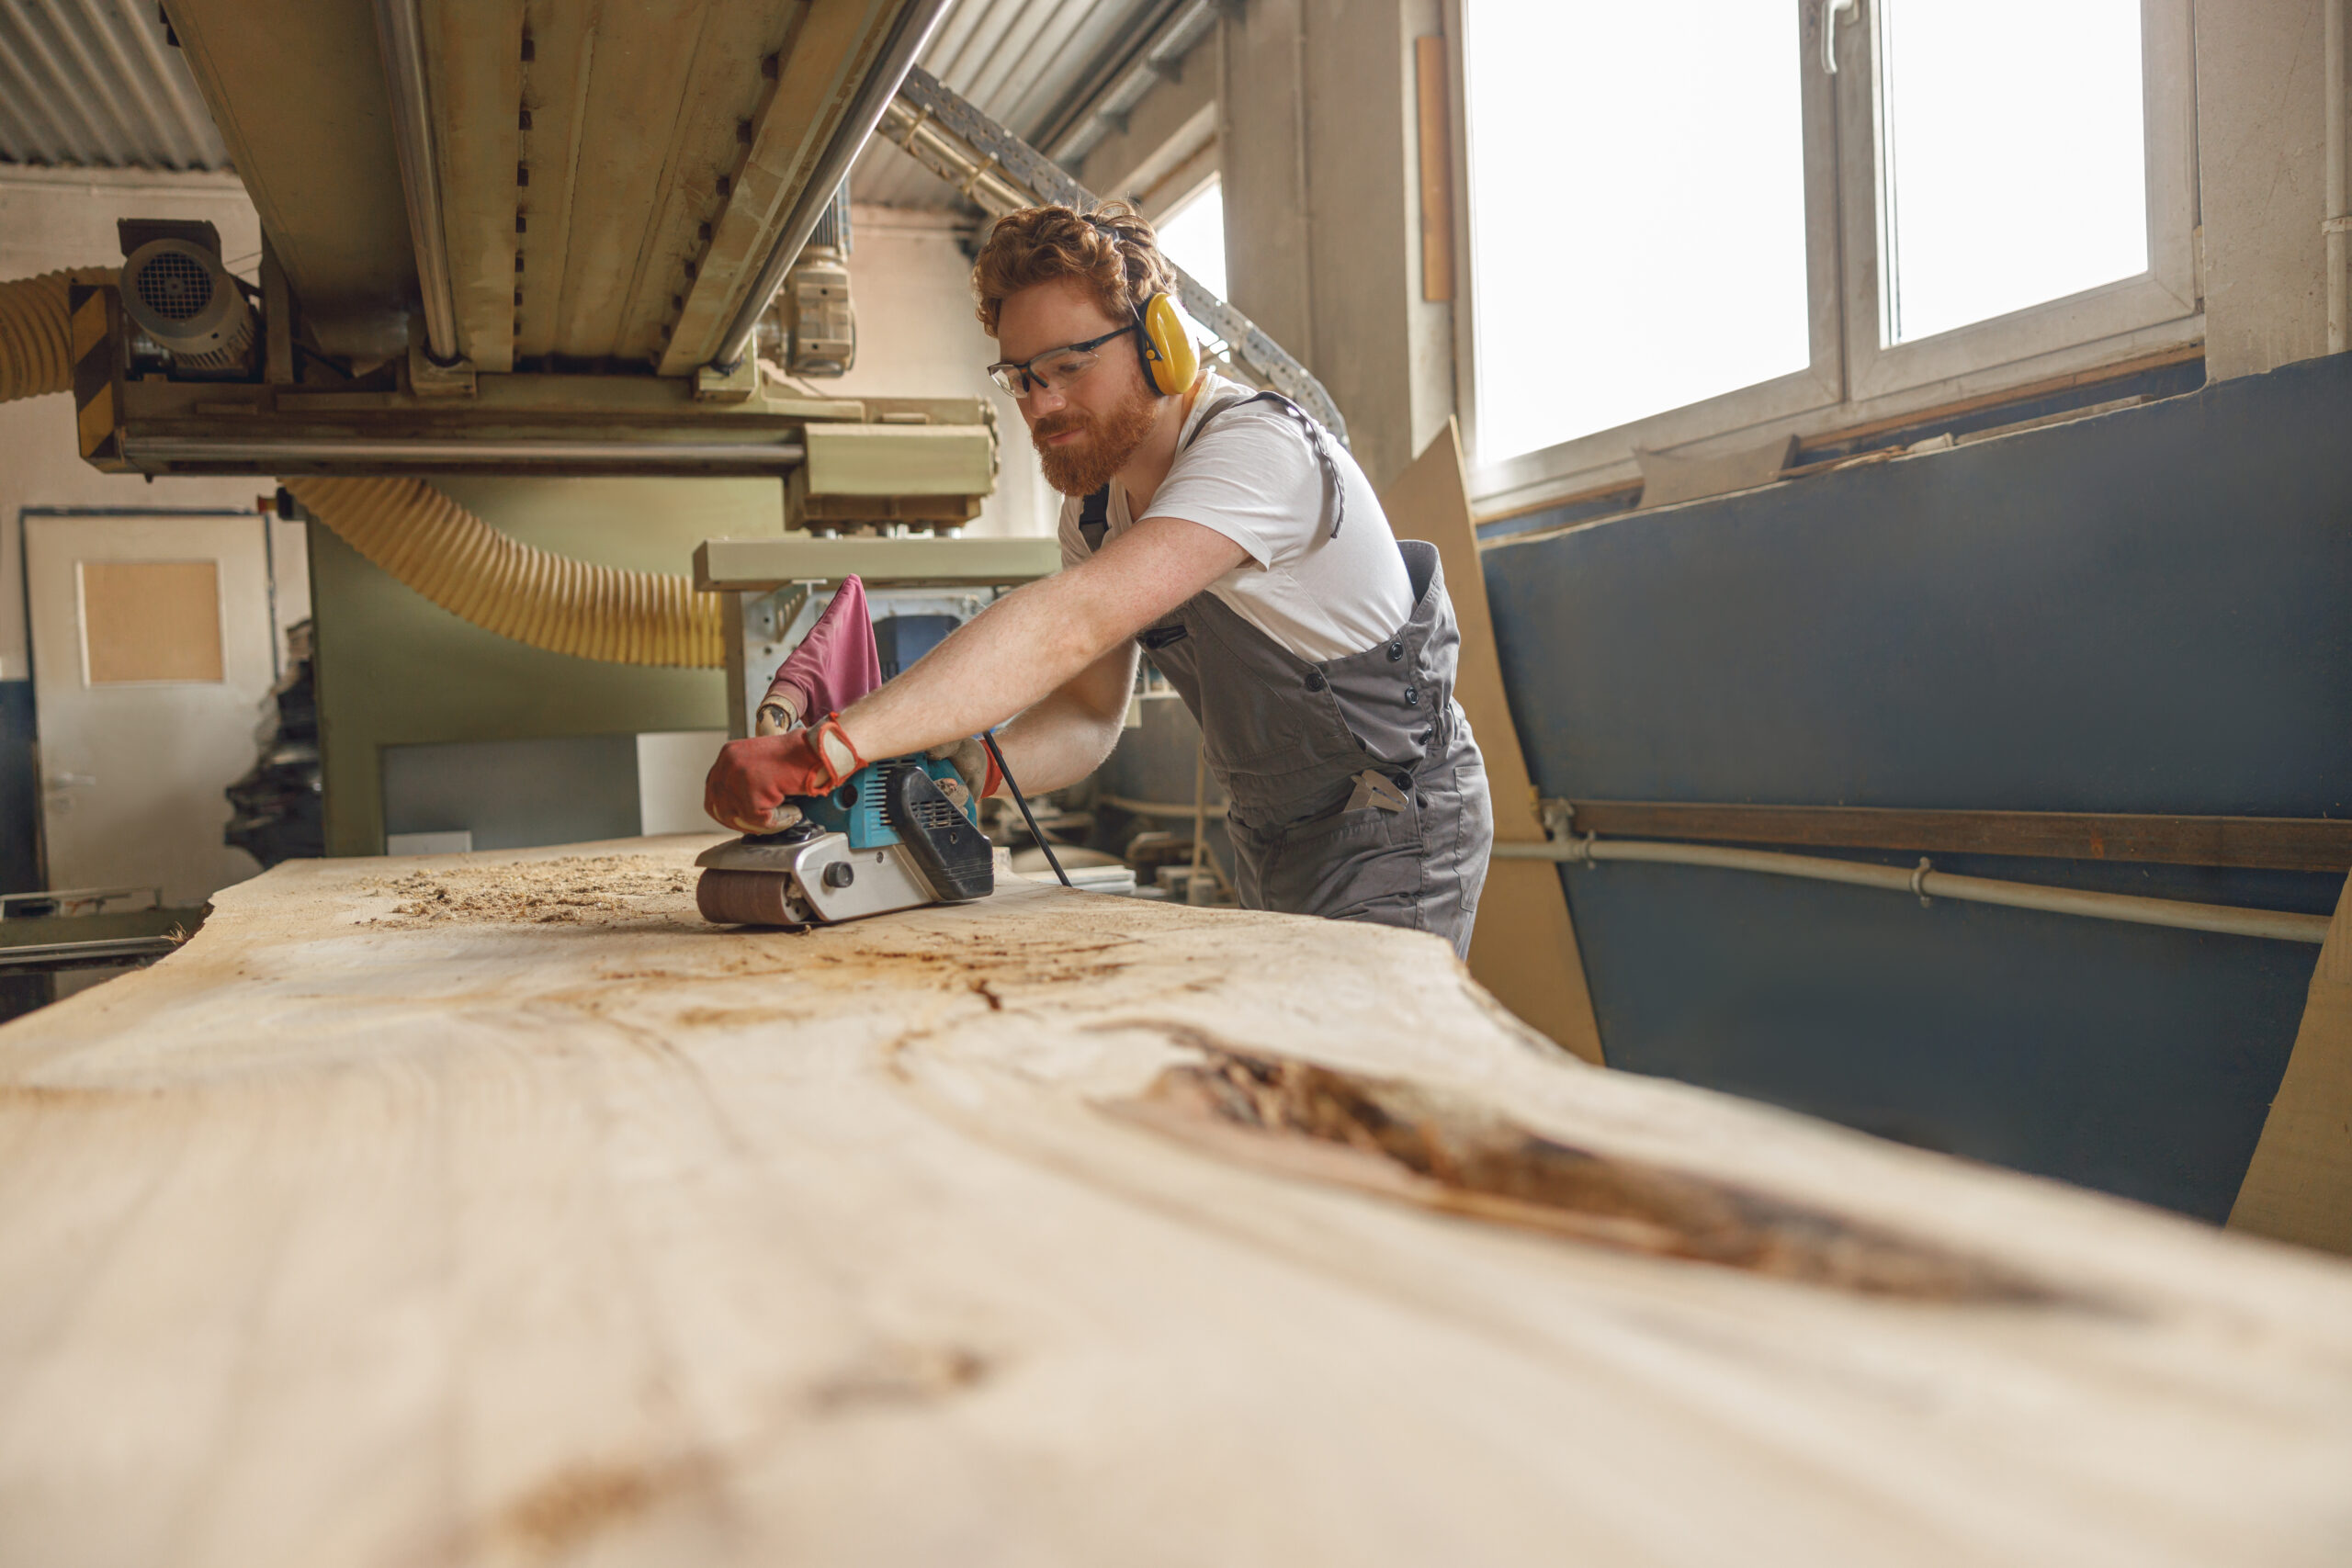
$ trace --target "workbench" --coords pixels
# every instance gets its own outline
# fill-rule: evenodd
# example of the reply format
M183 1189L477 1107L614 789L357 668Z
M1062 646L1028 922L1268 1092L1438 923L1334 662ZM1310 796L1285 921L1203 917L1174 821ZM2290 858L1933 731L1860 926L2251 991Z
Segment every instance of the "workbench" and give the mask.
M32 1564L845 1563L2313 1564L2352 1559L2352 1268L2105 1198L1902 1147L1713 1093L1583 1066L1514 1021L1435 939L1391 930L1088 895L1013 878L990 899L802 933L711 929L693 910L695 837L469 856L290 863L220 895L201 931L165 960L0 1029L0 1562Z

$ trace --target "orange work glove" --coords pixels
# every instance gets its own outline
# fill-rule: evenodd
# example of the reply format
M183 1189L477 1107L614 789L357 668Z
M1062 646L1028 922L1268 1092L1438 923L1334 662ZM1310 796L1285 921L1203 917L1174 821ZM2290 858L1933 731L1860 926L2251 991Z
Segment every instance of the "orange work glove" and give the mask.
M776 830L775 810L790 797L828 795L864 766L864 761L842 729L837 716L830 716L815 728L729 742L722 749L706 780L706 813L718 822L744 833L760 834Z

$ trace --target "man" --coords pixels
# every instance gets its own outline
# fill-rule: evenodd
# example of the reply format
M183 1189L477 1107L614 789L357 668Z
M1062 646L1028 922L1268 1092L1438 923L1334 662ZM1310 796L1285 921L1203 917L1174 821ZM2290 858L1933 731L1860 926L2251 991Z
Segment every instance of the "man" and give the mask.
M716 820L746 832L768 831L770 812L787 795L824 793L867 761L926 750L955 756L978 794L1000 786L972 735L999 722L1005 761L1026 788L1043 792L1079 782L1102 762L1120 734L1141 649L1148 650L1201 724L1208 765L1227 795L1238 897L1245 906L1396 925L1442 934L1465 955L1492 841L1492 820L1482 760L1453 693L1458 635L1432 546L1396 542L1366 478L1337 441L1288 402L1187 367L1196 356L1165 300L1175 281L1148 225L1123 202L1084 215L1058 206L1021 210L998 221L973 270L979 319L1004 355L990 373L1017 400L1046 478L1062 494L1062 571L1005 596L879 691L811 727L729 743L709 773L706 806Z

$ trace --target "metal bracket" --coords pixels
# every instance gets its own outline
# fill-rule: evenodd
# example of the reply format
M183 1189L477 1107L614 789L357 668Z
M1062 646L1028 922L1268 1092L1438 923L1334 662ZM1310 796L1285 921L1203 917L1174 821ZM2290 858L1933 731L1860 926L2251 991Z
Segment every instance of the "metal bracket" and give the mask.
M695 370L693 383L694 397L698 400L729 403L740 403L751 400L761 389L760 364L753 354L745 352L731 369L723 370L714 365L704 365Z
M409 386L413 393L421 398L473 398L477 391L476 372L470 361L461 358L449 365L441 365L433 360L423 344L412 337L408 352Z

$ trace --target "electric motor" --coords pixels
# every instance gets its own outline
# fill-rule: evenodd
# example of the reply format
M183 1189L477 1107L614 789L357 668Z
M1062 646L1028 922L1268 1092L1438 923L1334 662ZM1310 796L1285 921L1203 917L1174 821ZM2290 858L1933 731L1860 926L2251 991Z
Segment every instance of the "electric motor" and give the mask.
M250 367L255 321L250 306L217 255L201 245L177 238L162 238L142 244L128 257L121 273L120 288L124 310L145 335L172 356L175 366L199 371L243 371Z

